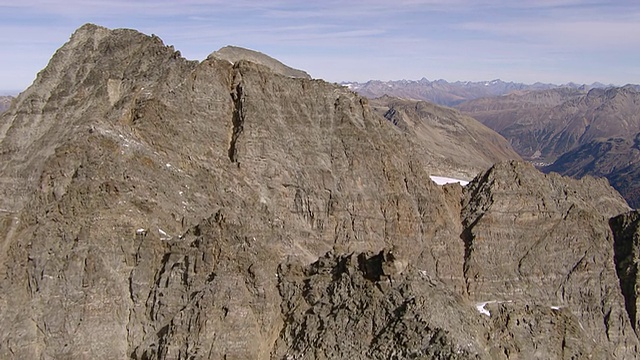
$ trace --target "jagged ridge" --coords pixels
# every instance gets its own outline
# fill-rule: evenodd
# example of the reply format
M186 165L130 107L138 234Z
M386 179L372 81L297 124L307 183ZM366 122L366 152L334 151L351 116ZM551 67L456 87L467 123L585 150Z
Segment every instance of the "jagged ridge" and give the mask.
M127 30L109 30L89 24L78 30L1 119L7 130L0 138L3 188L1 223L0 358L230 358L274 359L307 354L308 358L441 356L452 358L520 358L535 351L543 357L635 358L638 346L615 273L609 217L629 208L605 182L546 176L519 162L501 163L475 178L466 190L458 185L440 187L428 180L431 159L423 159L422 144L373 111L367 101L347 89L321 81L282 76L257 63L209 58L201 63L187 61L158 39ZM551 266L544 260L548 243L557 251ZM518 278L512 278L512 267L524 258ZM483 303L491 318L475 309ZM580 237L567 229L581 229Z

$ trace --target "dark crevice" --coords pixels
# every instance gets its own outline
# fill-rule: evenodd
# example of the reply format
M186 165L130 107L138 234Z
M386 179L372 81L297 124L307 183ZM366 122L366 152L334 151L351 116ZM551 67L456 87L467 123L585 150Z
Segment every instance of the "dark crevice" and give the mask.
M244 111L243 107L244 101L244 96L242 84L238 84L235 88L235 92L230 93L234 103L234 109L232 117L232 133L230 142L228 150L228 157L232 163L237 163L237 149L236 147L238 139L243 132L244 124Z
M637 315L638 310L636 304L637 299L636 286L638 279L638 261L637 261L640 243L640 213L633 211L610 219L609 224L614 236L614 261L616 270L625 304L625 308L628 314L633 329L638 332L637 324L638 320Z
M469 260L471 255L473 244L473 236L471 230L475 224L475 223L470 226L465 228L461 234L460 237L463 242L464 247L463 268L463 276L465 283L466 287L467 295L469 295L469 286L470 284L468 276L469 264Z
M359 268L362 273L364 278L368 280L376 282L381 280L382 275L384 274L383 269L384 255L382 251L378 254L367 258L367 254L362 253L358 255L358 262Z

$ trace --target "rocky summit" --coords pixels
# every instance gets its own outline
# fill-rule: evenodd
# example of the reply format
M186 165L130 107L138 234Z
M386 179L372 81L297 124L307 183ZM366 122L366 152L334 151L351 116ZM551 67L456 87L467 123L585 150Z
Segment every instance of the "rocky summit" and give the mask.
M465 188L457 184L438 186L429 179L440 163L456 152L439 153L422 127L403 129L393 119L416 121L406 104L393 107L405 117L383 116L364 99L344 87L286 73L247 59L212 56L201 62L187 61L160 40L134 31L86 25L77 30L0 119L0 358L15 359L638 359L636 264L637 220L622 197L605 181L586 177L580 180L540 173L533 166L508 158L511 151L501 140L494 155L464 143L466 158L475 151L499 162L485 167ZM449 128L464 133L448 112L445 125L438 125L439 111L421 112L444 133ZM462 146L451 136L451 148ZM475 137L488 131L465 132Z

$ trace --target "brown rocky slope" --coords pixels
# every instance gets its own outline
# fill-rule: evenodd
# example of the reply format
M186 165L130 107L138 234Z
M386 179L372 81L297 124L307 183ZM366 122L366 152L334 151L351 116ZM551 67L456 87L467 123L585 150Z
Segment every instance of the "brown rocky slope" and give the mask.
M587 104L578 100L587 94L580 89L562 88L549 90L514 93L498 97L484 98L467 101L457 105L457 109L466 114L473 117L508 139L518 153L525 159L541 162L552 162L561 154L574 147L588 124L583 124L584 120L583 114L577 114L577 107L583 107Z
M429 164L418 140L410 141L394 124L372 111L366 101L346 89L322 81L287 77L248 61L229 62L212 57L200 63L185 60L158 39L129 30L111 30L86 24L54 55L49 65L0 118L0 172L3 195L0 199L0 357L16 359L76 358L203 359L438 358L442 359L601 358L637 359L638 343L616 272L613 235L608 219L629 209L624 201L606 182L590 179L576 180L544 174L521 162L503 162L480 174L466 189L457 185L437 186L428 179Z
M369 101L375 111L409 134L408 138L419 143L418 150L425 151L420 155L428 162L433 162L433 171L440 171L436 175L448 174L457 178L470 180L477 174L497 162L508 159L520 159L520 157L503 137L471 117L460 114L457 110L440 106L423 101L407 100L385 96Z

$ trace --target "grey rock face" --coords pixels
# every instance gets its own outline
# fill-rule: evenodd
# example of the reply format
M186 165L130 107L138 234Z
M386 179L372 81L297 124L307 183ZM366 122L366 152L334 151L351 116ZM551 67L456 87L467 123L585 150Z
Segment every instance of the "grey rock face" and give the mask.
M414 358L461 359L480 358L473 353L483 352L483 346L466 331L477 328L479 321L476 311L460 295L447 291L445 284L439 284L414 268L406 268L400 273L396 268L401 259L393 256L391 252L384 250L377 254L367 253L344 255L327 254L309 266L290 264L281 266L278 274L280 279L279 288L283 299L282 308L286 321L275 347L275 358L336 359L352 358L373 359L405 359ZM390 272L386 267L394 268Z
M438 186L428 179L432 159L424 159L424 145L372 110L367 101L346 89L320 81L282 76L261 65L242 60L233 63L212 57L200 63L185 60L158 39L129 30L111 30L85 24L53 57L50 64L0 118L0 190L0 358L24 359L93 358L173 359L466 358L637 358L637 342L615 271L613 237L607 220L629 208L605 182L546 176L519 162L502 163L480 175L465 190L458 185Z
M530 165L514 162L499 164L478 177L468 186L462 212L463 231L462 238L465 243L465 279L469 296L476 301L498 304L506 309L519 306L542 322L555 321L544 317L558 311L570 310L573 317L570 325L583 329L581 336L583 345L595 338L608 357L633 356L637 350L637 340L624 311L622 295L617 282L613 250L613 238L608 222L609 218L628 209L622 198L602 179L587 178L577 181L555 175L542 175ZM533 307L544 307L546 311L539 314ZM548 344L552 344L558 338L553 336ZM551 345L547 351L553 354ZM582 348L579 353L588 354Z
M242 60L248 61L266 66L274 72L282 75L297 78L311 79L310 75L304 71L292 68L284 64L277 60L257 51L234 46L226 46L212 53L209 57L213 57L226 60L232 63Z

